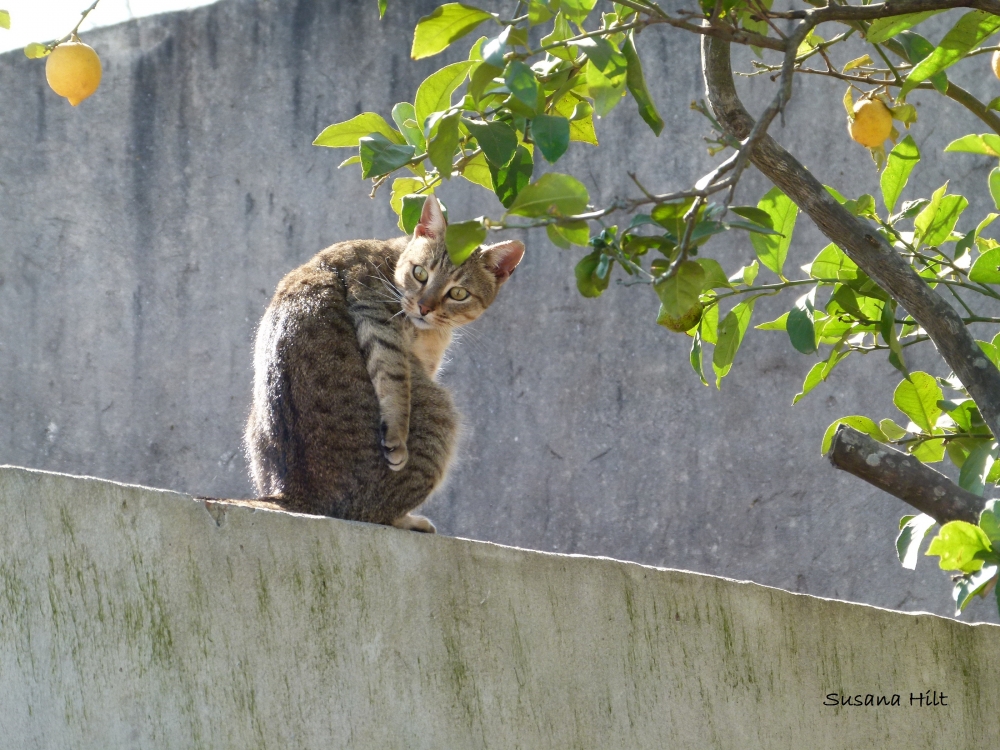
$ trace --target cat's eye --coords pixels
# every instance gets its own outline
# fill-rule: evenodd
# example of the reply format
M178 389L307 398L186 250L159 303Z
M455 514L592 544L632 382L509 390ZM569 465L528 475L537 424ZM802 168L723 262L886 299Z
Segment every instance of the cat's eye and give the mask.
M464 287L456 286L449 289L448 296L457 301L464 301L469 297L469 293Z
M428 277L428 273L426 269L419 265L415 265L412 271L413 277L418 281L422 283L427 281Z

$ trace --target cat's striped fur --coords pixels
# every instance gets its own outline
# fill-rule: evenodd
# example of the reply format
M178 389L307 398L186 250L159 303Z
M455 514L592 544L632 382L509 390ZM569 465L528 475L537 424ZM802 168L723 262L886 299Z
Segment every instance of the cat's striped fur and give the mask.
M410 513L443 481L455 449L459 418L448 392L434 380L454 328L474 320L486 309L523 255L523 244L511 241L479 249L458 268L451 263L444 245L445 222L436 199L429 196L413 236L388 241L366 240L334 244L286 276L281 282L258 328L254 361L255 376L252 410L245 434L252 479L263 499L290 510L431 531L435 528L427 519Z

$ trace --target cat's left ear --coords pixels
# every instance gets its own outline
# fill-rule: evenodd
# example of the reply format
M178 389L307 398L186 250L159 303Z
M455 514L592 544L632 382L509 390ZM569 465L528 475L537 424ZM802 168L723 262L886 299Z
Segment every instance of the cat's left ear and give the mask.
M444 238L447 224L439 203L434 195L428 195L423 205L420 219L414 230L414 238L424 236L434 239Z
M487 246L483 246L481 252L484 265L493 272L499 285L506 281L523 257L525 248L523 242L513 240Z

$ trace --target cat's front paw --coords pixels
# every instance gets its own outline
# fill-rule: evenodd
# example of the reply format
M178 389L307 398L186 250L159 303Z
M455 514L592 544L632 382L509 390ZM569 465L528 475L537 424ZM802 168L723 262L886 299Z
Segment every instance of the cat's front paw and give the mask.
M394 471L398 471L404 468L408 460L408 453L405 438L401 439L383 425L382 431L381 446L382 453L389 464L390 469Z

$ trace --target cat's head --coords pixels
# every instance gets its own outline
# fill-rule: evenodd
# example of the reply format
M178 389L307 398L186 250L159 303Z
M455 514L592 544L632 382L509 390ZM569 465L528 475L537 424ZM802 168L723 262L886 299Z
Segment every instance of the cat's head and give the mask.
M478 247L467 260L457 267L451 262L445 246L446 221L436 198L431 194L425 201L419 223L396 264L395 283L402 296L402 310L418 329L454 328L475 320L493 301L500 287L509 277L523 256L524 246L519 240Z

